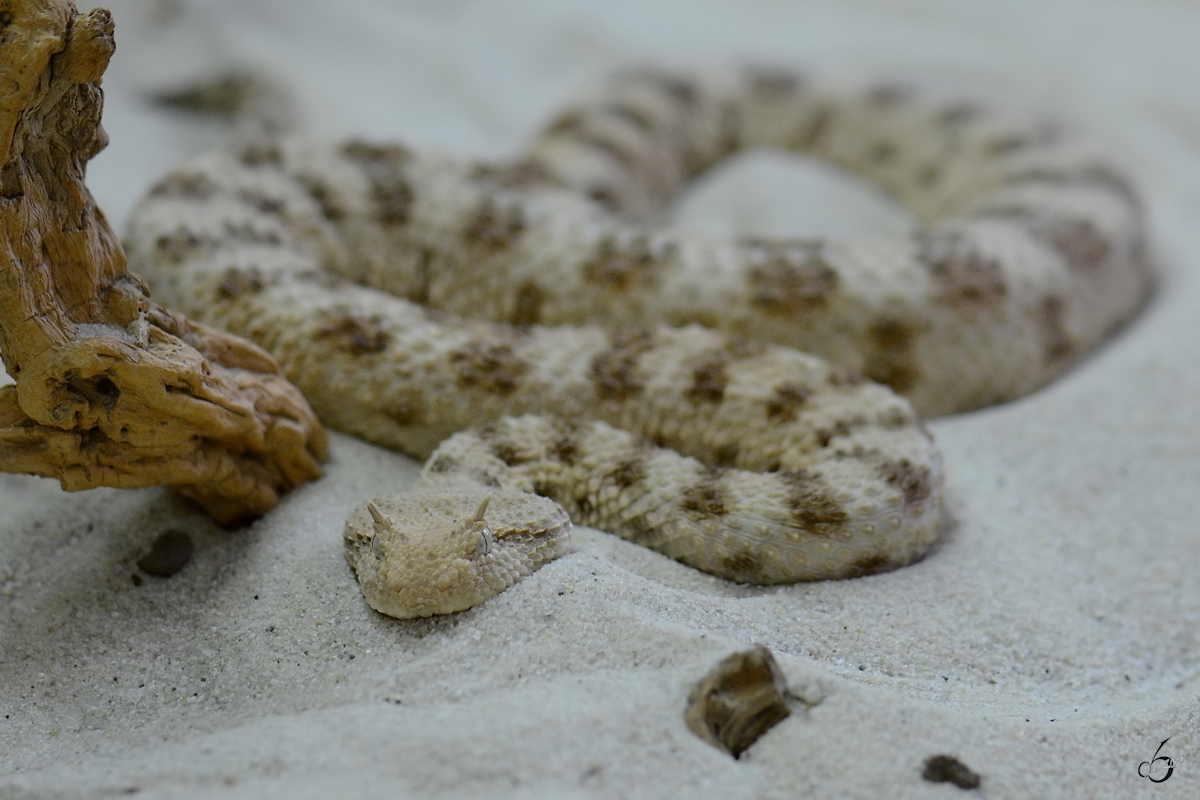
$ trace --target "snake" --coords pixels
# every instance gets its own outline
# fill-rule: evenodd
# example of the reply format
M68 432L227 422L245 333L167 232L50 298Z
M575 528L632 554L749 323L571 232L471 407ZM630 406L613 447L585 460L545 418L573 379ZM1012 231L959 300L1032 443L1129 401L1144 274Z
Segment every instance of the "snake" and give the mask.
M579 91L512 159L492 161L368 140L264 139L196 157L157 182L133 210L125 239L130 264L163 299L199 320L247 337L270 352L327 425L427 461L411 491L377 497L355 507L344 525L345 554L372 609L402 619L463 611L492 597L567 551L572 523L598 527L723 579L763 585L858 577L894 569L919 560L939 534L945 485L942 457L922 419L1007 402L1045 385L1114 332L1140 308L1152 285L1152 269L1141 201L1126 168L1110 150L1061 122L1004 103L888 80L772 65L723 64L692 67L635 66L608 75ZM670 204L693 179L732 155L757 148L785 150L828 162L880 187L911 211L918 224L912 234L835 239L713 235L671 223Z

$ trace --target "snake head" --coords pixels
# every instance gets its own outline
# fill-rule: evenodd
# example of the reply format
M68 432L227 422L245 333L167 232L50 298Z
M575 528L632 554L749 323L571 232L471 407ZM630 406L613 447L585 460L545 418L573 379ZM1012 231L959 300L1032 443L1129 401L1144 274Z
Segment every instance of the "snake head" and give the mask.
M492 493L440 494L425 493L378 498L359 507L347 522L345 538L348 557L357 574L367 601L378 611L405 619L468 609L497 592L491 568L496 557L497 538L486 516L493 497Z

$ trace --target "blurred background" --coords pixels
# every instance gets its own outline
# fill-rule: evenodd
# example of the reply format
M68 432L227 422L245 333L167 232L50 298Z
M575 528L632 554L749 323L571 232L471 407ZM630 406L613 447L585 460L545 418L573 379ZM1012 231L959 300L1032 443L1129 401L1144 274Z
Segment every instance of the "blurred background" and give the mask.
M119 229L134 201L157 176L190 154L265 123L313 135L358 134L493 158L511 154L574 88L608 69L634 61L685 62L733 58L859 71L1001 95L1053 111L1088 127L1126 152L1155 206L1190 215L1200 210L1200 47L1200 4L1191 0L823 0L377 0L108 0L117 22L117 53L106 79L106 123L113 143L90 168L90 186ZM723 207L743 207L750 196L783 192L798 181L837 194L840 181L788 168L752 157L725 179L739 200ZM850 188L851 198L814 225L828 233L905 223L867 193ZM257 109L230 116L196 112L195 91L218 88L232 76L251 77L258 93ZM787 225L792 213L770 213L779 203L758 201L740 223L704 209L705 225Z

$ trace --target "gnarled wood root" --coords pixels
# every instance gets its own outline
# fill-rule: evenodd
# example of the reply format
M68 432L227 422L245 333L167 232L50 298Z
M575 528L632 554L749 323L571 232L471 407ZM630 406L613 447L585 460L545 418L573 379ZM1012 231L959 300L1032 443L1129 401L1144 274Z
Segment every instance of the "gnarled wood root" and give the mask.
M236 524L269 511L284 491L319 476L326 445L324 432L302 395L281 376L275 359L253 344L153 306L143 283L126 271L125 254L84 184L86 162L108 143L100 124L102 94L99 83L114 49L112 19L103 8L80 15L69 0L11 0L0 13L5 43L0 65L9 93L0 98L0 350L0 356L17 385L0 388L0 470L56 477L67 491L103 486L126 488L166 485L193 499L223 524Z

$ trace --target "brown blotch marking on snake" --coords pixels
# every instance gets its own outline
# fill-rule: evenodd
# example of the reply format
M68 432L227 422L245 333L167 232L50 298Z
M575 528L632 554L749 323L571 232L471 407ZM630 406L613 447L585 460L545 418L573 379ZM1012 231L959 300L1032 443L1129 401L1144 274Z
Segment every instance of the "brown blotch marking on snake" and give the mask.
M575 134L574 138L582 144L600 151L606 154L625 169L631 171L637 168L638 164L637 152L624 143L615 140L602 133L581 131Z
M846 523L850 517L836 500L831 497L820 478L807 470L787 470L777 473L787 486L789 490L787 502L793 518L799 526L814 535L822 536L831 534Z
M1042 335L1044 360L1049 363L1062 359L1070 355L1073 349L1073 344L1064 324L1065 303L1061 297L1055 296L1048 296L1043 301L1038 311L1037 319Z
M501 484L497 477L481 471L472 473L471 477L474 482L489 488L498 488Z
M619 461L616 467L608 476L620 489L625 489L638 484L645 480L647 473L644 456L636 455Z
M171 234L158 237L155 241L155 248L161 259L169 263L176 264L182 263L192 254L199 250L208 248L211 244L185 228L180 228Z
M391 341L391 334L382 327L380 319L374 317L364 318L348 314L329 320L316 331L314 338L330 342L335 348L350 355L357 356L376 354L386 350Z
M898 460L888 460L882 463L879 468L879 474L890 485L900 490L904 497L905 506L909 507L922 502L930 496L933 490L930 470L926 467L912 464L907 458Z
M645 547L652 549L660 550L668 545L669 541L661 525L656 525L643 514L637 514L621 519L619 526L619 533L621 537Z
M970 241L959 235L927 237L917 256L940 288L940 299L952 307L965 312L977 312L997 307L1003 303L1008 293L999 261L982 256Z
M858 372L840 367L832 366L829 371L828 378L830 385L838 387L851 387L860 385L866 382L866 378Z
M960 789L971 790L978 788L981 782L981 776L958 759L949 755L941 754L929 757L925 762L921 777L926 781L933 783L951 783Z
M600 185L593 185L586 190L585 195L590 199L611 213L618 213L621 208L621 203L619 197L619 193L611 187Z
M450 357L451 362L459 365L458 385L462 388L476 389L489 394L507 395L515 391L528 369L528 365L513 353L510 345L489 345L481 343L472 343L452 353Z
M843 573L843 577L849 578L863 577L890 571L896 567L888 558L881 555L870 555L859 559L848 566Z
M720 517L728 513L726 492L720 484L724 469L719 467L711 467L706 469L700 480L691 486L683 492L679 501L682 508L703 517Z
M811 395L811 391L794 383L786 383L776 387L774 394L766 401L766 416L769 421L776 423L789 423L796 420L800 409L807 401Z
M791 317L823 308L838 290L839 278L836 272L823 261L821 253L823 245L820 241L743 239L739 243L746 251L748 262L751 266L748 277L752 303L766 314Z
M576 496L568 495L567 497L557 498L557 501L564 505L572 502L578 514L578 518L575 514L570 514L572 521L576 521L580 524L589 524L589 521L595 511L595 507L589 498L585 496Z
M518 287L512 312L509 318L510 323L517 326L528 326L537 324L541 321L542 307L546 299L546 294L537 283L531 280L525 280Z
M855 431L868 425L870 421L863 417L859 416L848 419L839 420L827 427L816 430L815 435L819 446L823 448L829 446L833 439L848 437Z
M1048 240L1062 256L1071 269L1082 272L1094 270L1101 266L1109 259L1110 247L1108 240L1087 220L1062 220L1053 225L1048 233Z
M251 167L271 166L281 167L283 163L283 155L279 145L272 143L257 143L244 147L239 154L239 159L243 165Z
M404 167L411 156L406 149L398 145L375 145L356 140L347 143L341 147L342 155L358 164L365 174L370 185L377 218L381 224L392 227L406 224L409 218L414 197L412 188L405 178Z
M459 462L451 456L445 454L441 454L431 461L427 468L428 472L434 474L442 474L455 471L459 468Z
M640 285L651 285L654 281L654 273L660 262L660 256L655 253L648 236L638 235L625 242L618 242L614 236L607 236L598 243L592 256L583 266L584 281L615 292L624 292Z
M536 456L524 453L517 447L510 442L504 441L497 441L492 443L491 448L492 454L511 467L530 462L536 460Z
M1140 196L1125 178L1105 166L1092 164L1079 168L1061 170L1043 165L1037 165L1017 170L1003 177L1002 184L1010 186L1022 183L1073 184L1090 185L1103 188L1122 198L1134 212L1141 213L1142 203Z
M490 198L485 198L468 221L463 232L463 238L470 245L476 248L493 252L509 248L525 229L525 221L521 208L516 205L500 205Z
M637 362L642 354L654 345L653 334L647 331L614 331L610 338L611 349L594 356L591 367L591 377L597 393L601 399L622 402L639 395L644 387L637 375Z
M419 388L412 387L401 390L391 396L382 411L383 415L388 419L399 426L406 427L428 423L428 418L426 412L427 403L424 391Z
M195 200L207 200L219 190L218 185L204 174L175 174L161 181L150 190L149 195L155 197L180 197Z
M361 140L352 140L342 144L341 151L346 158L359 162L386 162L399 169L411 159L411 153L404 147L395 143L379 145Z
M770 651L762 644L751 649L735 653L723 659L689 692L684 720L689 730L698 737L737 759L767 732L790 715L787 681Z
M897 392L902 393L914 386L920 376L916 363L913 345L916 338L916 329L898 320L885 318L876 322L868 329L867 336L871 349L863 366L864 373L871 380L885 384Z
M327 220L336 223L345 218L346 212L336 192L328 185L313 176L301 175L296 178L297 182L301 185L317 205L321 213Z
M694 403L718 403L722 401L729 378L726 360L709 360L693 370L692 377L692 382L686 393L686 397Z
M917 174L917 181L926 187L931 187L940 181L942 174L942 169L941 165L935 162L931 162L921 167Z
M631 126L636 128L643 133L651 133L656 129L655 119L630 103L612 103L605 106L602 110L608 115L619 118Z
M227 270L222 281L217 290L217 297L222 300L233 300L245 295L258 293L263 289L265 284L261 274L257 268L251 267L247 269L231 268Z
M870 150L868 154L868 158L874 165L883 165L893 160L898 150L897 146L892 142L883 141L874 145Z
M804 86L803 78L795 73L770 67L750 66L745 69L745 80L750 91L770 99L779 99L795 95L802 91Z

